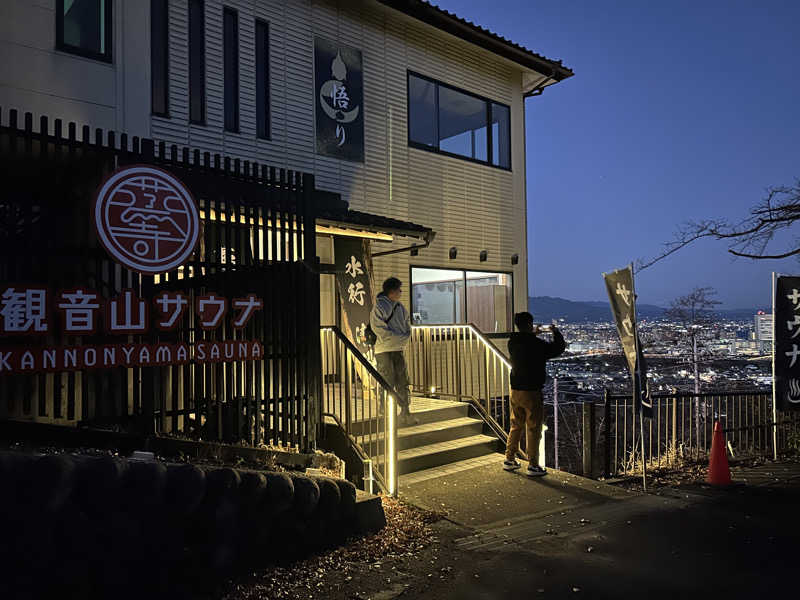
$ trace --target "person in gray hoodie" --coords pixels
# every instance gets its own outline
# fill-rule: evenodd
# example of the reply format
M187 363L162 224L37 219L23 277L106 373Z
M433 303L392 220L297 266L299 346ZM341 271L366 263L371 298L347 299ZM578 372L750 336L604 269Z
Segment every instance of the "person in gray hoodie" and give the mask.
M383 290L377 297L370 316L370 325L377 338L374 347L378 371L396 391L398 395L397 402L401 409L400 417L403 424L413 424L417 422L410 413L409 379L403 351L411 335L410 315L400 301L403 286L399 279L392 277L383 282Z

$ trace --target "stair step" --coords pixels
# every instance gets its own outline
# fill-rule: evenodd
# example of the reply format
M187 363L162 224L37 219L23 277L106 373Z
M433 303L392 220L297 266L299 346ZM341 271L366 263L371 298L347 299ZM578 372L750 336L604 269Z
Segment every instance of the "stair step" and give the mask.
M460 402L441 402L431 407L429 404L415 405L413 398L411 404L411 411L414 417L419 421L419 425L442 422L454 419L463 418L468 416L471 407L466 403ZM383 427L383 418L369 421L354 420L352 424L352 431L354 435L359 435L363 432L381 430ZM398 431L402 431L407 428L400 424L398 416Z
M398 447L399 451L477 435L482 433L484 429L484 423L480 420L468 417L462 417L443 421L434 422L399 428L398 433Z
M431 444L403 450L398 453L398 473L402 475L495 452L498 450L498 441L495 437L479 434L471 436L448 441Z
M480 467L489 466L495 466L501 470L504 457L504 453L500 452L495 452L484 455L438 466L404 475L400 477L400 487L401 493L406 486L436 478Z

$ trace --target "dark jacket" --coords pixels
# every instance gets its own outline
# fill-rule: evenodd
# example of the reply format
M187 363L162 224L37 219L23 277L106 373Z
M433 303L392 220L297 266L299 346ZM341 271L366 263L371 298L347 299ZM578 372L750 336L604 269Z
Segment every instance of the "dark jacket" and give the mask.
M546 380L546 360L559 356L565 350L566 344L561 332L554 328L552 342L548 342L537 337L534 333L526 332L511 333L508 345L512 365L511 382L511 388L515 390L542 390Z

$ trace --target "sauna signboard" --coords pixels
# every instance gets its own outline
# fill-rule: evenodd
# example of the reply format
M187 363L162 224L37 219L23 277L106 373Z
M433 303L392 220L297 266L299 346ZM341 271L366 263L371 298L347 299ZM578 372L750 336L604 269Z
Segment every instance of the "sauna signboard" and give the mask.
M151 298L140 297L134 289L124 289L108 300L93 288L82 286L54 291L45 284L0 284L0 374L69 371L99 368L161 366L194 363L261 360L265 354L261 341L244 338L245 329L255 314L263 309L263 300L252 292L233 299L212 291L196 296L182 291L159 291ZM197 245L200 227L197 207L187 188L168 172L147 166L133 166L117 170L102 184L94 200L92 217L100 242L114 260L127 268L145 274L156 274L176 269L187 262ZM192 344L179 342L133 343L130 337L177 330L188 323L197 330L214 332L223 327L237 339L199 340ZM53 345L53 341L66 338L78 341L102 339L103 343Z

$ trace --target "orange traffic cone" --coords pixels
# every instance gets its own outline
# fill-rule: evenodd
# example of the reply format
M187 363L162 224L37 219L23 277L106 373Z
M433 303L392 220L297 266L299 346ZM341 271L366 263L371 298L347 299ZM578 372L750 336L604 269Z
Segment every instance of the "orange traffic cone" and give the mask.
M725 448L724 435L720 423L717 421L714 428L708 473L706 478L706 482L712 485L721 486L726 486L731 484L731 476Z

